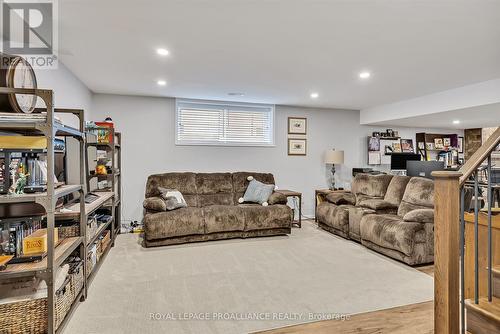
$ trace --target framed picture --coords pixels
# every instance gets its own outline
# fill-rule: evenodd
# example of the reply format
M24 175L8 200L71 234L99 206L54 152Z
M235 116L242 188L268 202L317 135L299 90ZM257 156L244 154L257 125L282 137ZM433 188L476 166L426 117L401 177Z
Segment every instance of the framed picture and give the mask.
M380 139L377 137L369 137L368 148L369 151L380 151Z
M458 137L458 152L460 153L464 153L464 149L463 145L464 137Z
M413 140L411 139L401 139L400 142L401 142L401 146L402 152L414 153Z
M305 156L307 151L306 150L307 145L306 140L307 139L297 139L289 138L288 141L288 155L293 156Z
M451 145L451 139L449 138L445 138L444 137L443 142L444 147L450 147Z
M426 149L429 150L434 150L434 143L428 142L429 143L425 143Z
M434 141L434 145L435 149L438 149L439 150L444 148L443 139L444 138L435 138Z
M418 142L418 146L419 150L424 150L425 148L425 143L423 142Z
M296 134L305 135L307 131L307 118L293 117L288 117L288 134Z
M392 144L393 152L396 153L401 153L402 151L402 147L400 142L396 142Z

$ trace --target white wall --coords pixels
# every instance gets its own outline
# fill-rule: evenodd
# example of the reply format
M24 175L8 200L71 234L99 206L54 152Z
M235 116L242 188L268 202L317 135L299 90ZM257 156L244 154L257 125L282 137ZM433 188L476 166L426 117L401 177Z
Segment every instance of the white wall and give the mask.
M92 102L92 92L60 61L57 69L47 70L49 69L39 69L35 70L38 88L45 89L50 89L54 91L54 106L58 108L66 108L83 109L85 112L85 119L90 119L90 110ZM67 169L68 183L80 183L79 172L80 160L78 148L78 141L72 138L67 138ZM78 127L79 123L77 117L70 115L65 115L57 114L66 125ZM44 106L43 102L39 98L38 106Z
M174 130L175 114L175 99L169 98L142 97L97 94L93 96L92 117L97 121L109 116L114 120L117 130L122 132L123 219L128 220L140 220L142 216L142 204L147 176L154 173L174 171L215 172L232 171L260 171L273 173L278 187L301 191L303 195L303 213L311 217L314 213L314 189L326 188L328 184L329 168L323 164L322 157L325 150L332 148L345 150L345 164L336 170L339 175L338 184L350 181L352 167L365 166L367 157L366 138L373 131L383 129L359 125L359 112L353 111L317 109L283 106L276 106L276 146L271 148L241 147L175 146ZM308 151L306 157L291 157L287 155L287 119L290 115L308 117ZM423 129L398 128L402 137L415 139L415 134ZM426 129L430 131L450 131L435 129Z

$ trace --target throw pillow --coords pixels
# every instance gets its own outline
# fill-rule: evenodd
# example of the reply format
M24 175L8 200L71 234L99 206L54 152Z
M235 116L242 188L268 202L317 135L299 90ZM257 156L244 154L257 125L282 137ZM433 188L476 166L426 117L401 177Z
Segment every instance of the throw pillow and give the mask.
M187 207L187 204L183 196L178 190L174 189L168 189L160 187L158 187L159 190L161 194L161 197L165 200L166 206L166 210L170 211L176 209L180 208Z
M265 184L254 179L252 179L249 184L242 199L243 202L249 202L258 203L262 205L267 206L267 202L269 198L275 189L275 185L269 184L271 185Z
M167 210L166 205L166 203L164 199L159 197L149 197L151 198L146 198L143 203L143 207L148 210L155 211L165 211Z
M349 192L331 192L326 195L326 200L334 204L340 205L345 204L355 205L356 201L355 195Z

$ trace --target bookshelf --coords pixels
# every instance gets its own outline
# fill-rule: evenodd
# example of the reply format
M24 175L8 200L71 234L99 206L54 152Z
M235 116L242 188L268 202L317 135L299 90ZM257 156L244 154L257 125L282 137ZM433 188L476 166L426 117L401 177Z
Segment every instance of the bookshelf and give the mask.
M53 98L55 93L51 90L41 89L27 89L0 87L0 94L17 94L34 95L41 99L46 107L37 109L31 114L7 113L0 113L0 131L18 134L24 136L44 136L46 140L47 172L47 188L45 192L40 193L0 196L0 205L8 205L16 203L35 203L40 205L44 208L47 227L47 252L45 257L39 262L8 264L5 270L0 271L0 279L14 279L32 276L45 280L47 286L46 311L46 325L42 326L48 334L56 333L61 322L56 322L56 289L55 285L57 268L77 249L81 258L85 256L85 245L84 198L85 171L83 164L80 164L79 177L81 183L70 185L59 185L51 176L55 174L55 150L54 145L57 137L73 137L79 141L80 158L84 157L85 143L83 109L62 109L54 108ZM75 193L79 194L78 204L81 209L79 213L80 222L79 235L69 238L63 238L57 246L55 245L54 234L56 215L56 205L59 198ZM68 114L76 116L79 124L78 129L64 124L56 118L56 114ZM0 325L8 328L11 315L7 314L0 314ZM85 281L71 304L71 309L83 296Z

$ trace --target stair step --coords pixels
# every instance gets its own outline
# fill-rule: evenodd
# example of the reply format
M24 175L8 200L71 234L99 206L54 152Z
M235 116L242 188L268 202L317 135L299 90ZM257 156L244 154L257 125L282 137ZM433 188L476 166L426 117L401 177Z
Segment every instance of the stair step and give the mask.
M475 304L473 300L466 300L467 318L467 330L472 333L477 334L500 334L500 298L493 297L492 302L488 302L487 298L479 298L479 304Z
M493 296L500 298L500 266L494 266L492 267L493 277Z

